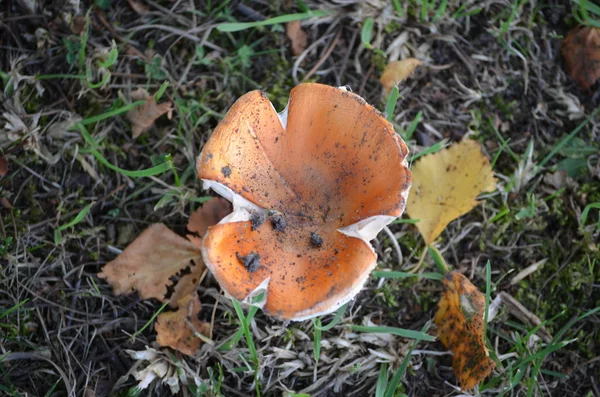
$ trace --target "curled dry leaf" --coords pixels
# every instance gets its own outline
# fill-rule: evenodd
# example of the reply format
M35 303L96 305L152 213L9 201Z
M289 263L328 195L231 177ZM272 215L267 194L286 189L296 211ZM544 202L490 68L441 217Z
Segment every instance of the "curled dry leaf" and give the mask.
M145 103L131 110L127 113L127 117L132 125L132 137L135 139L143 133L150 129L158 118L167 113L170 120L172 109L172 103L168 101L163 103L157 104L154 96L149 96L142 88L132 93L132 98L136 100L145 99Z
M187 355L193 355L200 346L203 341L195 335L194 331L208 336L210 332L210 324L199 320L198 315L201 308L201 304L195 292L182 298L178 303L179 310L160 314L155 325L155 329L157 334L157 342L162 346L167 346L177 350ZM190 327L190 323L193 328Z
M475 198L482 192L489 192L495 190L496 183L491 166L487 157L482 153L480 144L470 139L463 139L460 143L421 158L412 168L413 178L413 187L408 199L406 211L411 218L420 220L416 225L428 246L433 242L451 221L468 212L479 203Z
M447 273L443 282L444 290L434 321L438 328L438 334L442 343L454 353L453 364L454 372L463 390L471 389L481 382L485 377L489 375L495 366L495 362L489 358L485 345L484 326L485 296L464 276L457 272Z
M227 215L231 213L232 209L231 203L226 199L219 197L214 197L205 203L194 212L190 217L187 227L188 231L192 233L186 235L188 239L201 248L202 244L202 239L206 233L209 227L216 224Z
M297 321L332 312L353 298L361 289L376 264L376 255L370 242L383 227L402 214L411 180L406 158L408 149L389 121L360 97L344 89L318 84L300 84L291 91L288 106L278 115L265 93L253 91L238 99L209 139L197 161L198 173L204 184L232 202L235 210L227 219L209 229L203 241L203 258L222 288L236 299L243 300L260 292L266 292L263 310L273 316Z
M420 66L424 63L420 60L415 58L408 58L403 60L391 62L387 64L381 77L380 78L380 82L388 93L393 87L393 86L407 79L415 70L419 66Z
M98 277L105 279L111 284L115 295L127 294L137 290L142 299L154 298L164 302L168 287L172 285L171 277L179 275L189 267L191 272L181 277L175 288L170 305L175 308L178 300L194 291L204 268L200 250L195 244L179 236L162 224L154 224L148 228L129 245L117 258L105 265Z
M307 43L307 36L305 31L301 27L301 21L293 21L286 24L286 33L291 42L291 46L292 52L294 56L298 56L306 49Z
M600 77L600 29L595 27L583 27L579 26L571 30L563 41L562 54L564 58L568 74L583 90L589 89Z

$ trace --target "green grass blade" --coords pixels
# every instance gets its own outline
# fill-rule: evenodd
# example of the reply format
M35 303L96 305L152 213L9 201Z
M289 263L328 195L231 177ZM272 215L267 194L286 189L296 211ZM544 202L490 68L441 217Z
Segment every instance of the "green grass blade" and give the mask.
M131 338L133 342L134 340L135 342L135 338L141 334L149 325L153 323L156 318L165 308L169 303L169 301L165 301L159 308L145 324L144 326L134 333Z
M586 126L589 121L594 119L600 111L600 107L594 110L594 112L577 126L571 133L563 138L559 142L545 158L537 165L535 174L547 163L576 135Z
M436 266L439 270L441 274L442 275L446 274L449 270L445 260L437 248L431 245L427 247L427 251L428 253L432 258Z
M155 94L154 96L156 101L158 102L165 92L168 87L169 83L168 81L164 81L160 88L159 89Z
M92 206L93 206L94 202L92 202L82 209L73 220L68 223L57 228L54 233L54 241L56 245L60 244L62 240L61 232L68 228L72 227L76 225L81 222L88 213Z
M554 337L551 342L554 343L562 338L563 335L577 322L587 317L596 313L600 312L600 306L593 309L592 309L578 317L570 321L562 327Z
M126 113L133 109L146 103L146 100L140 100L111 111L95 116L90 117L82 120L80 124L85 126L86 125L92 124L121 114Z
M435 22L441 18L445 13L447 8L448 0L442 0L432 20L434 22Z
M316 325L321 331L328 331L330 330L338 324L343 316L348 305L347 303L343 305L337 310L337 311L335 316L331 322L325 326L322 326L320 320L318 326Z
M573 342L577 340L577 338L569 340L563 341L556 343L552 343L545 348L532 355L525 358L519 363L519 367L520 366L524 365L532 361L543 358L549 354L560 349Z
M491 294L491 264L489 259L486 264L486 280L485 301L484 324L484 330L483 334L485 339L487 339L487 330L489 314L489 309Z
M581 220L580 222L582 227L586 224L589 213L591 209L600 209L600 202L594 202L596 203L591 203L586 206L583 211L581 215ZM600 230L600 215L599 217L597 230Z
M248 347L250 354L251 361L256 365L258 364L258 356L251 332L250 331L249 322L245 315L244 316L243 310L240 304L237 300L233 299L232 300L233 305L243 330Z
M361 41L363 45L367 48L371 48L372 33L373 29L374 21L372 17L367 17L369 18L366 18L363 24L361 31Z
M375 397L385 397L385 393L387 388L388 383L387 374L388 365L385 362L381 364L380 370L377 381L376 388Z
M324 11L317 10L303 13L288 14L268 19L262 21L250 22L223 23L217 26L217 30L223 32L235 32L251 28L286 23L294 21L303 20L315 17L322 17L330 14Z
M391 334L402 337L410 339L429 341L435 341L436 338L423 332L393 327L366 326L353 325L352 328L353 331L369 333L384 333Z
M408 141L409 140L411 139L417 127L421 121L422 119L422 111L419 111L411 123L411 124L407 130L404 135L404 139Z
M448 141L449 140L445 139L431 146L426 148L422 151L413 155L409 160L409 163L411 163L423 156L437 152L448 146Z
M107 167L126 176L133 177L145 177L157 175L164 173L172 168L172 163L168 161L153 167L143 170L130 171L118 167L109 162L96 148L97 144L93 138L82 124L78 122L77 126L84 139L90 146L90 151L98 161Z
M397 388L408 366L413 351L417 345L419 341L415 341L411 346L405 357L403 361L395 373L386 390L385 397L394 397ZM426 333L429 327L429 324L425 324L421 331L424 335Z
M27 298L25 299L9 309L8 309L4 311L0 312L0 319L7 316L13 312L17 310L27 302L29 301L29 298Z
M318 363L320 358L320 351L322 335L321 321L319 317L317 317L313 319L314 342L314 348L313 350L315 362Z
M435 272L413 273L404 272L398 271L374 271L370 274L374 277L380 278L395 279L414 278L412 277L424 278L439 281L443 280L443 275L439 273Z
M399 96L399 92L398 87L394 85L392 88L388 97L385 109L386 119L390 121L392 121L397 103Z

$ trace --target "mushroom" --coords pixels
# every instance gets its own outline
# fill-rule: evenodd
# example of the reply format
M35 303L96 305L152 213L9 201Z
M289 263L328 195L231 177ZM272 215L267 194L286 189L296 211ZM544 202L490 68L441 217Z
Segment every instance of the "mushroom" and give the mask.
M210 137L197 160L198 175L205 185L233 203L234 211L208 230L202 244L203 260L223 289L236 300L246 301L264 291L262 308L267 314L281 319L298 321L333 312L350 300L359 292L376 264L376 255L370 243L381 229L403 213L411 182L411 174L407 165L408 148L382 114L359 96L345 89L307 82L296 86L291 92L287 107L278 114L266 95L259 91L249 92L237 100Z

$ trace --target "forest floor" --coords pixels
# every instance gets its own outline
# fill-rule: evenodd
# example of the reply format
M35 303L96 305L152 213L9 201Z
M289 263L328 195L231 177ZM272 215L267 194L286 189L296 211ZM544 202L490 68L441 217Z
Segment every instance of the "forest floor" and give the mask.
M156 381L141 393L130 371L148 366L127 353L157 346L153 321L162 304L132 295L114 296L111 287L96 274L148 226L159 221L183 236L188 217L211 192L204 190L196 175L195 160L208 137L236 99L250 90L263 89L278 111L285 107L290 89L305 80L349 88L383 111L387 98L378 79L388 62L415 56L425 64L402 84L393 120L399 132L406 131L421 111L421 117L407 144L413 154L445 140L449 145L467 136L482 143L499 184L474 210L450 224L434 244L451 268L466 275L482 292L486 290L486 262L491 263L491 297L503 300L488 328L489 343L498 365L476 391L461 391L452 369L452 357L439 341L418 343L395 395L422 396L496 395L600 396L600 266L598 209L588 205L600 202L600 150L599 83L584 92L566 75L561 41L576 23L569 2L557 0L441 1L383 1L333 0L323 1L73 0L3 0L0 7L0 396L45 396L170 395L169 387ZM258 369L248 369L246 340L219 350L241 327L233 307L210 274L200 283L201 319L212 323L212 344L204 344L194 358L166 349L158 349L170 365L179 368L184 383L179 395L268 396L374 396L379 378L388 380L401 364L414 341L393 335L354 332L351 325L375 325L420 330L432 320L443 284L430 279L370 280L333 328L321 332L321 359L314 361L314 322L281 323L258 311L250 327L258 353ZM400 261L388 234L381 233L374 242L379 269L407 270L416 264L425 245L414 225L403 223L389 226L403 253ZM173 102L172 117L162 116L137 138L132 138L132 125L125 112L140 88L155 94L168 81L162 100ZM295 57L283 22L232 32L217 29L222 22L255 22L308 10L324 12L301 22L307 40ZM176 169L151 176L129 176L121 170L144 170L162 163L169 158ZM71 126L84 119L93 143ZM533 272L519 281L511 282L524 268ZM427 272L435 268L429 256L424 263ZM584 225L581 217L586 207L592 208ZM364 26L369 17L373 24L369 35ZM574 131L566 145L556 145Z

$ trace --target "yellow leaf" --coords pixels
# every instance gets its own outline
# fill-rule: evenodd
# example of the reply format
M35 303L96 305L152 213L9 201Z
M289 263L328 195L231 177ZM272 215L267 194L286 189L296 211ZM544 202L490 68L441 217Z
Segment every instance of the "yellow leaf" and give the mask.
M423 64L421 60L414 58L409 58L402 60L388 63L385 68L380 80L381 83L388 93L391 90L393 86L407 79L414 71L417 67Z
M482 192L489 192L495 190L496 181L489 161L481 151L481 147L476 141L465 139L459 143L430 155L426 155L412 167L413 184L408 199L406 211L411 218L420 220L416 225L428 246L433 242L451 221L468 212L479 203L475 198Z
M444 290L434 321L438 328L438 335L442 343L454 353L453 364L454 372L463 390L471 389L481 382L485 377L489 375L495 366L495 362L488 357L488 352L485 346L484 331L485 296L464 276L457 272L447 273L443 282Z
M148 228L129 245L117 258L105 265L98 277L105 279L113 286L113 291L115 295L127 294L137 290L142 299L154 298L164 302L167 288L173 284L170 278L181 274L183 270L189 267L191 272L181 277L176 287L176 299L172 299L170 305L175 308L177 300L195 290L201 274L205 268L199 247L174 233L163 224L154 224Z
M193 293L182 298L178 303L179 310L160 314L155 325L155 330L157 334L157 342L162 346L168 346L190 356L194 354L203 341L193 333L195 331L208 336L210 332L210 324L199 320L198 315L201 308L201 304L196 293Z

